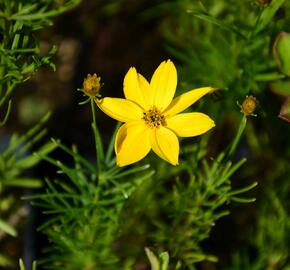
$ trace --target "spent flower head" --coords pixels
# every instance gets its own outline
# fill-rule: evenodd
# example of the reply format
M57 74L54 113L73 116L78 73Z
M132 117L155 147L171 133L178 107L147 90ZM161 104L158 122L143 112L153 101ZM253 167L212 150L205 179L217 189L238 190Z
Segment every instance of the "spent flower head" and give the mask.
M101 87L101 81L100 83L101 77L99 77L95 74L91 75L92 74L88 74L86 78L84 79L83 84L83 90L85 94L91 97L94 97L98 95Z
M208 116L200 112L180 113L189 107L207 93L213 92L215 89L211 87L204 87L192 90L181 95L173 99L176 90L177 82L177 72L173 63L169 60L161 63L154 73L149 83L133 66L128 71L124 79L124 94L126 99L105 97L101 99L95 99L98 106L101 110L111 117L124 123L119 129L116 135L115 144L115 150L117 158L117 165L122 166L134 163L142 159L152 150L161 158L173 165L178 165L179 147L179 142L177 136L186 137L190 137L200 135L206 132L210 129L215 126L214 121Z

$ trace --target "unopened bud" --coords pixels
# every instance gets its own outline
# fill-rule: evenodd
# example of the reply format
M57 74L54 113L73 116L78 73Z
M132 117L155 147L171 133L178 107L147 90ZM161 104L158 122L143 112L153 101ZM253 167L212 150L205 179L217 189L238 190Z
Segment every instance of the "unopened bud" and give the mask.
M94 97L94 96L98 95L101 87L101 83L100 82L101 78L99 76L98 78L96 74L91 75L89 74L88 73L87 78L84 79L83 84L83 88L84 92L86 95Z
M258 104L258 103L257 99L253 96L246 96L246 97L241 106L241 112L245 114L247 116L248 116L253 114Z

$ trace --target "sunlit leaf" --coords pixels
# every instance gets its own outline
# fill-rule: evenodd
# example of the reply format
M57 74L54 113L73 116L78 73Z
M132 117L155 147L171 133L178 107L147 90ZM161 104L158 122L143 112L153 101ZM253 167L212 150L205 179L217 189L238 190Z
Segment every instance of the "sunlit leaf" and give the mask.
M274 44L273 49L275 59L281 71L285 74L289 76L290 76L290 33L283 32L279 34Z
M285 0L272 0L269 5L265 7L260 17L257 25L255 31L256 34L263 30L270 22L280 7L284 4Z
M0 220L0 230L2 230L6 233L10 235L15 237L16 235L17 237L17 231L9 224L5 221L1 219Z

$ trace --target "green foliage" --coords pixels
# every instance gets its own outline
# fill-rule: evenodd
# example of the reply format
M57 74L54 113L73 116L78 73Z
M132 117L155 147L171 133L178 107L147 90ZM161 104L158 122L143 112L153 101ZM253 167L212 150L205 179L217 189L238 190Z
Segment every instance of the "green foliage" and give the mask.
M95 120L95 105L92 101L93 127L96 148L97 164L93 164L80 155L74 145L71 150L56 139L51 142L56 146L72 157L72 164L67 165L45 154L40 157L56 166L60 176L53 180L46 180L47 186L46 194L33 195L27 198L33 200L33 204L43 208L43 213L51 216L39 229L45 232L51 243L45 258L40 261L48 269L121 269L126 269L138 262L136 260L143 252L143 246L153 243L159 249L166 250L181 263L177 265L194 269L194 263L204 260L217 261L214 256L204 254L199 244L209 236L211 229L216 221L223 216L229 214L229 210L222 208L231 201L246 202L251 202L255 199L240 197L240 195L256 186L257 182L238 189L232 189L230 178L240 167L245 162L245 158L234 164L230 160L230 154L235 150L246 122L245 116L242 117L241 126L236 137L226 154L222 152L211 164L206 161L207 144L205 139L198 144L189 145L183 154L179 166L173 167L162 161L156 160L152 169L147 165L141 165L123 169L116 166L113 154L114 135L108 147L108 151L104 153L102 142ZM151 255L150 260L157 268L156 260ZM162 256L164 263L162 270L169 261ZM203 170L199 169L201 160L203 164ZM135 239L134 243L126 240L131 238Z
M0 5L0 109L1 115L0 128L7 122L12 106L11 96L17 85L21 84L28 80L42 65L48 65L54 69L55 67L51 60L56 51L56 47L52 47L51 50L44 55L40 47L40 41L36 33L36 31L52 25L51 18L64 12L74 7L80 2L79 0L57 1L50 0L44 1L20 1L1 0ZM13 134L6 149L3 150L0 155L0 193L1 197L0 204L0 240L4 237L6 233L13 236L17 236L17 232L15 228L19 216L23 216L22 209L19 205L18 199L13 192L13 188L36 188L41 186L41 180L22 176L23 172L33 167L40 161L39 157L28 153L37 142L46 134L46 130L42 127L50 115L46 115L37 125L25 134L21 135ZM53 143L44 143L38 150L39 154L47 154L54 149ZM7 256L3 254L1 249L0 260L0 266L4 266L13 265ZM4 107L7 106L6 113Z
M262 201L257 210L259 213L259 218L255 227L249 232L248 236L250 240L250 243L248 247L241 250L233 255L232 263L228 270L240 270L244 269L259 270L290 269L289 257L290 251L289 245L290 237L289 204L289 183L282 188L272 187L266 189L263 193ZM250 260L250 253L254 248L257 253L254 259Z
M201 243L210 236L210 233L217 220L224 216L229 214L229 210L225 206L233 201L244 203L254 202L254 198L246 198L240 195L255 187L258 183L254 182L242 188L232 189L231 179L235 172L247 161L243 159L234 164L228 157L229 150L220 153L216 159L208 162L205 156L207 145L206 140L197 145L189 145L186 150L182 155L182 160L179 166L175 168L170 167L165 164L160 162L156 162L156 175L152 176L151 181L139 188L127 207L131 211L125 212L122 219L126 221L124 232L128 232L124 238L144 239L140 242L136 241L135 245L147 245L151 243L159 250L167 250L171 256L180 263L181 269L195 269L194 264L201 261L207 260L217 262L217 257L204 253L201 247ZM232 145L236 145L234 139ZM127 245L125 249L130 249Z
M31 75L37 71L40 66L44 65L48 65L54 69L55 67L51 60L56 51L56 47L52 47L51 50L44 55L41 51L39 39L35 33L38 30L52 25L51 18L69 10L79 4L81 0L72 0L56 1L52 0L40 1L35 0L25 1L20 1L0 0L0 38L1 42L0 47L0 108L8 102L8 108L3 120L0 124L3 125L7 120L11 104L10 98L12 93L17 85L22 83L29 79Z
M51 114L46 114L37 125L22 135L13 134L6 148L0 153L0 193L1 197L0 204L0 236L3 237L3 233L13 236L17 236L17 232L15 228L17 224L17 219L13 216L22 215L23 210L19 204L17 198L13 192L15 188L38 188L42 185L42 181L39 179L23 176L23 172L35 166L41 159L36 155L31 152L33 148L45 135L47 131L43 127ZM54 144L48 142L43 144L36 151L40 154L47 154L54 150ZM0 260L0 266L10 264L8 260L1 251L2 260Z
M59 178L52 180L46 180L47 186L47 190L46 194L31 196L28 198L33 200L33 204L37 205L45 209L44 213L51 216L39 229L43 230L47 235L53 245L47 249L47 257L40 261L49 269L112 269L112 265L119 260L111 249L119 232L120 214L123 210L124 204L130 197L135 190L140 185L153 174L148 165L138 166L131 169L123 170L115 165L115 159L112 154L113 148L113 139L105 156L103 152L98 151L98 165L93 164L80 155L74 145L71 150L57 140L52 140L53 144L61 149L73 158L73 165L66 165L46 155L39 156L58 167ZM98 134L94 121L93 126L94 131ZM96 140L98 145L100 137Z
M271 21L275 14L279 9L286 1L284 0L272 0L269 5L264 8L260 14L260 17L259 17L255 26L255 34L259 33L261 31L265 28L267 27L267 26Z
M39 179L37 180L26 178L20 178L20 174L24 171L36 165L40 160L39 156L33 155L26 155L31 149L38 141L44 137L47 131L42 127L47 121L50 115L51 114L46 114L38 124L27 132L27 133L20 136L16 134L13 134L6 149L1 153L0 158L0 184L1 190L5 187L11 186L22 187L39 187L40 185ZM51 143L45 143L38 149L38 153L43 154L49 153L54 149L54 145Z
M26 270L26 269L22 260L21 258L19 261L20 270ZM32 270L36 270L37 269L37 265L35 261L34 261L32 266Z
M289 76L290 76L290 54L289 50L290 46L290 34L286 33L281 33L277 38L273 48L275 59L276 57L276 62L278 63L279 67L283 73Z
M163 252L160 254L159 255L157 259L156 255L148 248L145 248L145 251L147 256L149 260L151 265L151 269L154 270L168 270L169 264L169 255L167 252Z

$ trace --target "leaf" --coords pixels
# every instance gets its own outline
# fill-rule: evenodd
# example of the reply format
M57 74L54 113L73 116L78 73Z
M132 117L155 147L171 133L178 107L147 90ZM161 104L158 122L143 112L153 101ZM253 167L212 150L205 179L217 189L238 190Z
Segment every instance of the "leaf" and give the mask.
M274 57L281 71L285 74L289 76L290 76L290 33L282 32L277 36L273 48Z
M161 270L160 268L160 264L158 259L154 253L148 248L145 248L145 251L148 258L150 262L151 268L151 270Z
M161 269L159 270L168 270L169 264L169 256L168 252L164 252L159 255L159 256L161 264Z
M246 39L246 37L237 29L233 26L226 24L222 21L214 17L213 16L198 12L192 11L193 15L196 17L200 19L208 22L218 26L221 28L236 34L237 35L243 39Z
M39 161L40 163L41 158L40 156L49 154L51 152L57 148L57 146L56 144L52 142L49 142L44 145L36 152L38 154L33 154L28 156L16 162L15 167L23 169L30 168L37 164Z
M4 220L0 219L0 230L2 230L8 234L15 237L17 236L17 231L10 225L6 222Z
M13 262L7 257L4 255L0 253L0 266L2 267L6 267L4 268L8 267L12 267L13 266Z
M253 182L253 183L243 188L238 189L230 192L228 193L230 196L239 194L244 193L252 189L258 185L258 183L257 182Z
M148 248L145 247L145 251L148 258L150 262L151 266L151 270L168 270L169 266L169 256L168 252L163 252L160 254L158 259L155 254Z
M42 181L38 179L30 178L14 178L16 179L11 179L3 181L2 185L3 184L5 186L25 187L26 188L38 188L42 186Z
M285 75L279 72L271 72L269 73L264 73L255 75L254 79L257 81L261 81L263 82L277 80L285 78Z
M20 270L26 270L25 266L22 259L19 259L19 264ZM36 261L33 261L32 266L32 270L36 270L36 265L37 267Z
M37 262L35 261L33 261L32 268L32 270L36 270L37 268Z
M280 81L276 81L270 84L270 90L276 94L287 97L288 96L290 96L290 80L286 80Z
M255 30L255 34L256 34L263 30L270 22L273 17L280 7L284 4L285 0L272 0L270 4L266 7L264 9L259 19L259 21L257 25Z
M0 127L4 126L6 123L9 117L11 109L11 102L12 104L11 100L9 100L8 105L8 107L5 115L3 120L1 121L0 122Z
M25 267L22 259L19 259L19 264L20 270L25 270Z
M4 197L1 197L0 204L0 211L2 212L6 211L12 206L15 201L15 200L14 196L10 195L7 196L3 198Z

